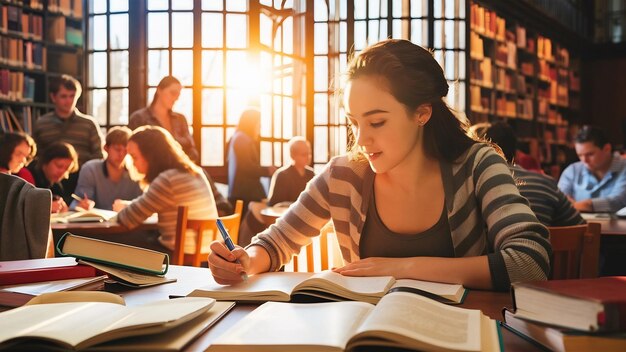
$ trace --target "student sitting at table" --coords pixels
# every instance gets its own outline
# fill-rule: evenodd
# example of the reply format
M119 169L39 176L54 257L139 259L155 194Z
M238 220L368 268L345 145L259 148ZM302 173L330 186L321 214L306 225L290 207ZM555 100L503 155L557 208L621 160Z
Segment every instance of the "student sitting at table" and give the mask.
M189 206L188 218L193 219L215 219L218 215L211 188L202 170L190 160L181 147L164 128L156 126L144 126L136 129L128 141L127 147L128 153L132 158L134 166L137 172L143 175L142 183L149 186L144 194L131 202L118 199L113 202L113 210L119 211L117 221L129 229L135 228L154 213L158 213L158 234L148 234L137 243L128 243L141 247L171 253L175 246L175 229L177 218L178 206ZM195 237L190 233L186 243L185 253L192 252L195 248Z
M101 209L111 210L115 199L131 200L139 196L143 193L137 181L132 180L126 167L127 143L132 133L130 129L124 126L111 127L107 135L104 149L107 154L106 159L91 160L85 163L80 171L75 194L81 197L80 201L73 199L70 208L74 209L78 206L87 210L95 207Z
M494 123L484 123L473 125L470 129L478 136L496 144L501 148L510 170L522 196L528 199L531 208L540 222L547 226L570 226L584 224L585 221L566 196L558 188L555 180L548 176L527 170L516 163L517 138L512 127L502 120Z
M78 156L73 146L64 142L58 142L50 145L38 154L34 162L27 166L34 178L36 187L50 189L52 193L52 199L51 212L56 213L63 212L68 210L68 205L71 201L71 196L72 192L64 187L61 182L69 177L70 173L78 171Z
M315 174L313 169L309 165L311 161L311 147L309 142L304 138L300 136L291 138L288 144L291 159L291 163L278 169L272 176L270 184L269 194L267 202L250 202L247 212L243 218L239 232L239 245L244 246L249 244L253 236L262 231L267 227L260 213L264 209L268 206L273 206L280 203L286 206L295 201Z
M15 175L34 185L35 181L31 173L26 167L34 158L37 152L37 148L33 139L28 135L22 132L0 132L0 173L11 174Z
M551 248L546 227L541 224L518 191L504 159L489 145L477 142L468 136L464 127L442 99L448 95L448 84L441 67L429 51L406 40L385 40L362 51L350 64L344 94L344 106L355 140L351 155L333 158L321 174L315 177L285 215L254 239L246 249L238 247L231 253L222 242L213 242L208 260L212 275L219 284L234 284L242 281L241 272L252 274L277 270L317 236L322 226L332 219L346 266L333 269L346 276L367 276L390 275L398 279L406 278L462 284L469 288L507 290L512 282L546 279L550 270Z

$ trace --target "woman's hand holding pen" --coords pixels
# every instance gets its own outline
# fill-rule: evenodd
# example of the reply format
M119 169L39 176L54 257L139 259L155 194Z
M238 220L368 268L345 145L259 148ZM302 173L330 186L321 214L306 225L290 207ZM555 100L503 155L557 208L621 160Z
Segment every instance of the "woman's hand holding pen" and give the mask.
M243 280L241 274L249 271L250 263L250 258L247 252L242 247L236 246L234 250L230 251L222 241L213 241L210 246L211 252L208 257L208 265L216 282L223 285L230 285L242 282ZM235 262L239 259L239 263Z
M58 213L68 211L68 207L63 198L57 195L53 195L51 206L51 213Z
M83 194L84 197L82 198L76 194L72 194L72 198L73 198L78 202L76 207L74 208L80 208L85 210L89 210L95 207L95 201L92 200L87 197L86 193Z

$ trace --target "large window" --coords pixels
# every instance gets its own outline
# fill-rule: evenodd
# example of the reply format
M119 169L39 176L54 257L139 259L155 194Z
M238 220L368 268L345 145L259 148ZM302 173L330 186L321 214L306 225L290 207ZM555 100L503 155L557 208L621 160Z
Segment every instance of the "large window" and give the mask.
M87 96L87 112L97 118L100 125L106 127L113 125L124 125L128 124L129 84L129 58L128 54L129 42L129 18L127 1L103 0L90 0L88 6L87 45L88 75L85 92Z
M285 143L294 135L302 135L313 142L314 164L318 169L332 157L347 151L349 132L341 103L342 76L351 55L378 41L389 37L409 40L434 50L435 57L440 63L451 86L447 102L462 113L465 105L466 0L291 0L136 0L90 0L87 45L89 62L87 91L90 111L104 127L128 123L129 106L145 106L150 103L157 84L163 76L174 75L185 87L173 110L186 115L200 153L202 166L210 167L218 175L225 175L225 144L234 131L242 111L249 106L260 108L262 116L260 149L262 165L282 165L289 161ZM131 87L142 91L129 92L129 62L133 63ZM138 43L131 45L129 58L129 36ZM132 36L139 31L140 39Z

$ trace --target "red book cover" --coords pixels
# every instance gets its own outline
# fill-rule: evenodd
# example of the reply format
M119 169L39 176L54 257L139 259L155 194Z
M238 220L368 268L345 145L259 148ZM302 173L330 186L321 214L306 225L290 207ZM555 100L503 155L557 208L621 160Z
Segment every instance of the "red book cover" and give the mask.
M23 260L19 261L6 261L0 262L0 286L5 285L13 285L29 283L69 279L77 278L92 277L96 277L96 270L92 267L77 264L74 258L51 258L49 259Z
M521 305L522 301L516 302L516 290L523 288L542 293L546 293L557 300L552 300L553 304L559 304L569 312L578 312L582 310L581 303L573 304L571 300L565 298L572 298L593 303L599 304L605 309L597 317L597 323L602 331L626 331L626 276L616 276L612 277L602 277L590 279L556 280L515 283L512 290L513 302L513 306L517 307ZM535 313L540 314L545 317L550 315L550 312L544 311ZM523 303L528 306L531 301Z

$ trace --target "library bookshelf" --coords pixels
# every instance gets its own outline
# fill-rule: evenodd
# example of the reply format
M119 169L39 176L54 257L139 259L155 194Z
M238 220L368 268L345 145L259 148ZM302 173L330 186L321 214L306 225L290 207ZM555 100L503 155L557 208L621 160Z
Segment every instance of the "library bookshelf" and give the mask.
M49 101L48 83L50 78L64 74L70 74L82 82L84 75L83 46L83 15L82 0L0 0L0 129L7 131L23 131L31 134L33 121L53 107Z
M571 157L572 149L571 137L576 131L580 117L580 63L578 59L572 59L568 49L543 34L526 27L523 23L505 18L495 11L473 1L470 6L469 40L470 44L468 67L470 80L468 105L467 109L472 123L500 120L505 120L515 129L522 148L541 163L546 172L557 178L560 173L560 167Z

